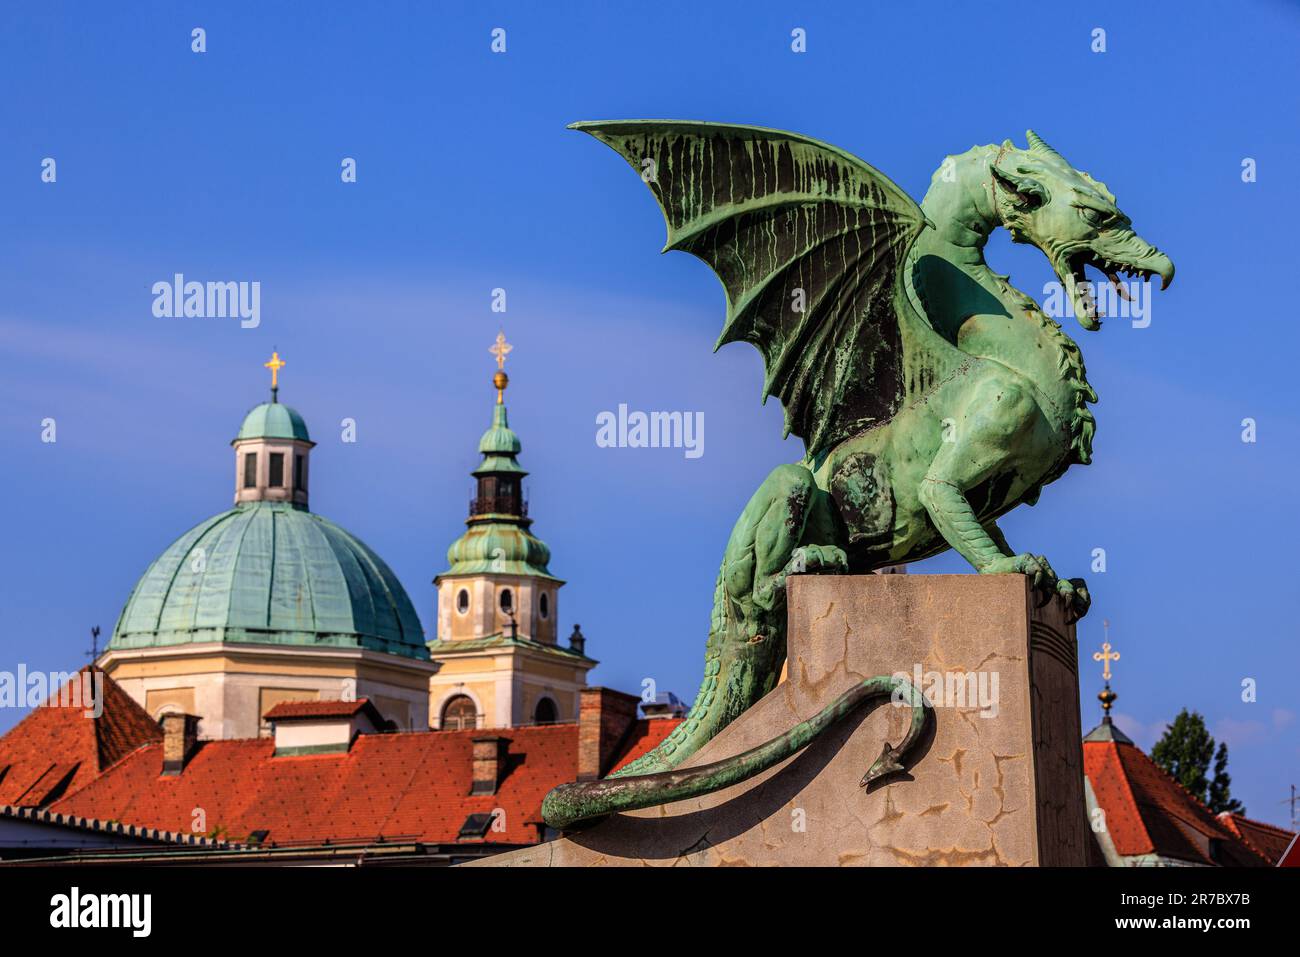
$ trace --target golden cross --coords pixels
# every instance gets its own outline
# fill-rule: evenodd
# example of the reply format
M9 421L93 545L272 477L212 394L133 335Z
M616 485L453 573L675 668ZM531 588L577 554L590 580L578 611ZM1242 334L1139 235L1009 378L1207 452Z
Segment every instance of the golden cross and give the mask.
M1108 641L1104 641L1102 645L1102 652L1096 652L1092 655L1094 660L1103 662L1103 678L1108 683L1112 675L1110 668L1110 662L1120 660L1120 653L1117 651L1112 652L1112 647ZM1108 622L1103 623L1108 627Z
M274 351L271 360L263 365L271 370L272 378L272 391L278 389L278 371L287 364L279 358L278 351Z
M499 331L494 344L487 350L496 357L498 370L503 370L505 360L507 355L512 351L513 347L507 342L503 332Z

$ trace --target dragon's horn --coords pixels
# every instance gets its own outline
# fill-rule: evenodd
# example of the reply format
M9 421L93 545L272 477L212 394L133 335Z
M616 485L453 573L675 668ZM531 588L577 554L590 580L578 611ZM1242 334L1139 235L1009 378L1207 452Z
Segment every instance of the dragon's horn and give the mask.
M1067 162L1062 155L1048 144L1031 129L1026 131L1026 136L1030 146L1030 151L1040 154L1052 159L1058 160L1063 163Z

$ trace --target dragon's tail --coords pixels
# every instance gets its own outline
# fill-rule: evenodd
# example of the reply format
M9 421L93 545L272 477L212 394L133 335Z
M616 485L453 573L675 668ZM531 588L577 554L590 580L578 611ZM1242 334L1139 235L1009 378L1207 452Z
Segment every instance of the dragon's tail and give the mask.
M899 759L913 747L919 738L926 720L925 700L917 688L902 676L880 676L864 680L813 716L780 736L741 754L699 767L630 776L616 776L598 781L577 782L558 786L547 795L542 804L543 819L558 830L613 813L649 807L710 793L744 780L770 768L808 745L812 740L867 699L887 695L913 709L907 734L896 748L886 743L881 755L865 773L861 785L903 769Z
M704 675L693 705L679 725L655 748L618 771L610 777L628 777L668 771L682 763L775 686L785 655L784 632L774 628L768 637L755 640L742 633L744 627L731 613L724 580L725 564L718 576L706 649Z

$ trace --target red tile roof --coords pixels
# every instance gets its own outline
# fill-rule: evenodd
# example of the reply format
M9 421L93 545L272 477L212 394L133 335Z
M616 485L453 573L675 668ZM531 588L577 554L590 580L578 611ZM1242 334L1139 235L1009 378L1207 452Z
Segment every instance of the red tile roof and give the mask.
M664 740L672 730L680 724L682 719L673 717L656 717L658 718L638 719L629 735L631 744L626 752L617 758L609 773L612 773L651 750Z
M485 730L408 732L360 735L345 754L273 757L274 743L270 738L201 742L181 774L163 778L160 744L137 751L111 771L51 806L59 812L118 820L166 830L188 830L201 808L206 829L236 841L259 829L269 831L265 841L279 844L408 840L452 844L469 814L502 811L501 830L488 831L486 842L536 843L541 800L552 787L577 777L578 725L571 723L492 730L507 740L503 761L503 778L496 794L471 796L473 738L483 735ZM649 749L648 738L665 735L677 719L639 721L627 746L627 756Z
M41 807L65 793L78 789L137 748L162 739L161 727L110 677L103 675L103 709L99 717L86 717L87 703L65 691L81 678L75 677L48 700L52 703L33 709L22 721L0 738L0 805ZM91 673L88 666L76 675Z
M1192 863L1237 866L1259 866L1263 859L1207 809L1201 802L1131 742L1108 740L1083 741L1085 774L1105 815L1105 827L1117 853L1124 857L1153 854Z
M1217 816L1219 820L1249 847L1272 865L1278 864L1296 836L1294 833L1283 828L1248 818L1240 814L1229 812L1224 812Z
M276 704L262 716L267 721L279 721L328 717L351 717L364 709L374 710L368 699L363 697L352 701L334 700L319 700L287 701Z

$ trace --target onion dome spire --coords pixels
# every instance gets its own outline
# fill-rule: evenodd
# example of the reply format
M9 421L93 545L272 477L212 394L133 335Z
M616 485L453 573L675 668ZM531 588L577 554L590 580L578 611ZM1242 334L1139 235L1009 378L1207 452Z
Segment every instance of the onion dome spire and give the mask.
M509 383L504 368L505 358L514 348L500 331L489 350L495 358L498 366L491 382L497 393L491 425L481 436L477 449L484 459L471 474L476 482L474 496L470 499L466 533L453 543L448 553L451 568L445 574L474 574L488 572L551 577L547 565L550 555L548 546L527 531L532 524L521 483L528 474L517 461L522 445L518 436L509 426L503 395Z
M481 437L478 449L485 459L472 474L477 482L476 496L470 507L470 521L483 520L487 517L528 526L527 505L522 496L522 480L527 474L515 459L521 450L521 443L517 435L509 428L506 407L502 398L509 381L504 369L505 358L514 349L506 340L503 332L499 332L493 346L488 349L496 357L497 369L492 381L497 393L497 401L493 411L492 425Z

